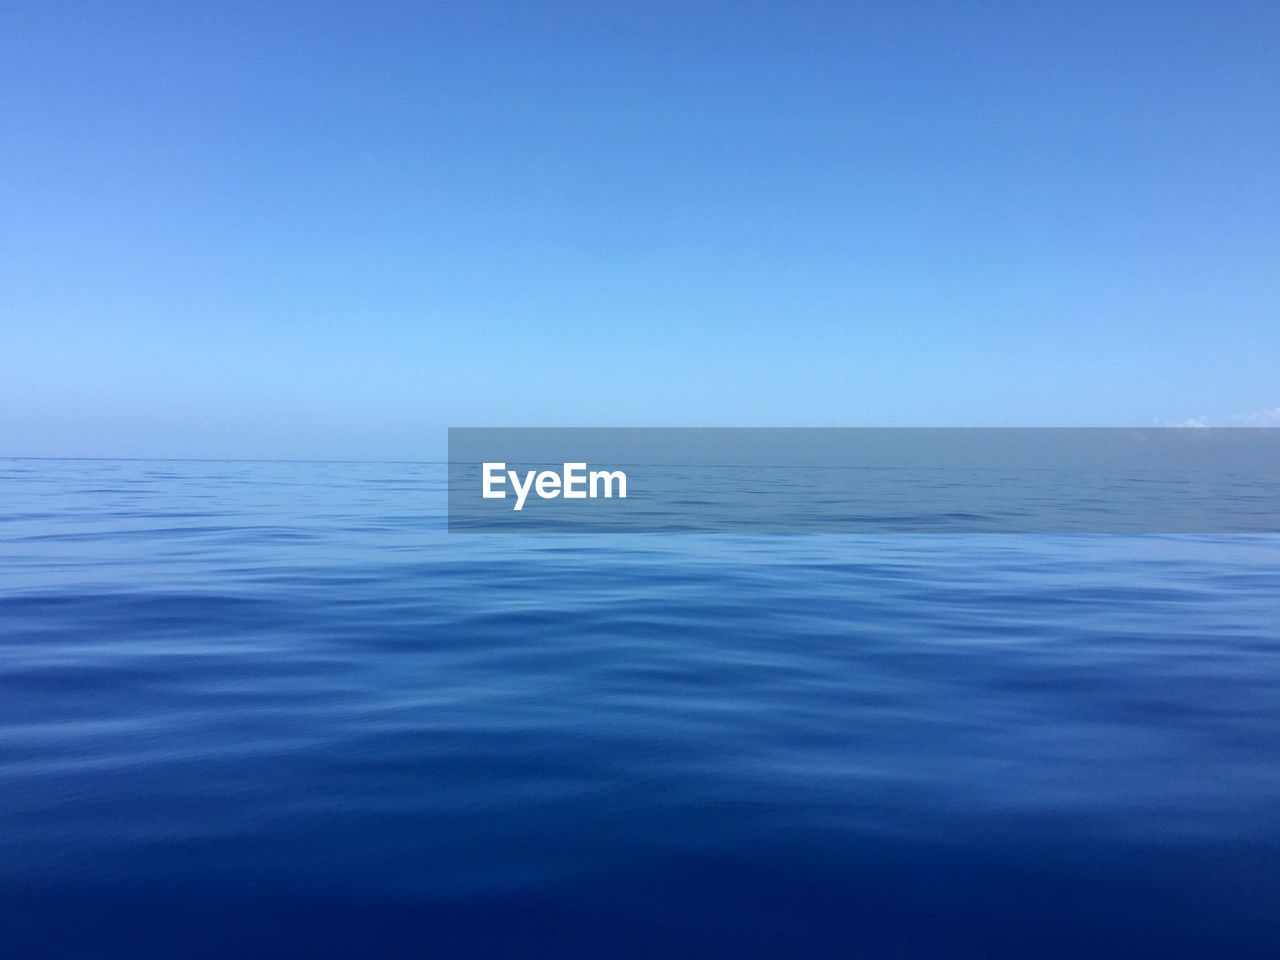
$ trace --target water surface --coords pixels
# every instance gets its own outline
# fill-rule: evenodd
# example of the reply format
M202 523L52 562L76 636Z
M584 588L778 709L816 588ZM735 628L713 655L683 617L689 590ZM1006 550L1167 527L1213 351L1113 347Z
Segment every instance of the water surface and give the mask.
M0 936L17 957L413 956L1276 957L1280 946L1280 538L1263 536L523 536L446 534L443 466L414 464L0 460Z

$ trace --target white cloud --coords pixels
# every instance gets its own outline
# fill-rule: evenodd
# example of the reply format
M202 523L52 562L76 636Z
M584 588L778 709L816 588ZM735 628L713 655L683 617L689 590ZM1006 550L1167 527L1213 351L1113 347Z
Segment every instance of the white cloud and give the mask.
M1193 428L1220 427L1280 427L1280 406L1264 408L1245 413L1239 413L1222 416L1214 416L1202 415L1175 422L1167 422L1165 426Z

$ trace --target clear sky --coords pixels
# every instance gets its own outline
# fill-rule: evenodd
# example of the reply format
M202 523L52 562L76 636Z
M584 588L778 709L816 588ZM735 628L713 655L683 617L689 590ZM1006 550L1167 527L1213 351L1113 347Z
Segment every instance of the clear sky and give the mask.
M0 8L0 455L417 458L439 456L448 425L1144 425L1237 415L1280 405L1280 5L1267 2L645 3L59 3L7 0Z

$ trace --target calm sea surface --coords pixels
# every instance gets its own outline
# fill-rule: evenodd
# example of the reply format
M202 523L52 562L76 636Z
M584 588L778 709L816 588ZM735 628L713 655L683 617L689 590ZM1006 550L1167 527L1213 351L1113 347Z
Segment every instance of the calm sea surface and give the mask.
M447 535L442 465L388 464L0 460L0 953L16 957L646 957L1280 957L1280 537Z

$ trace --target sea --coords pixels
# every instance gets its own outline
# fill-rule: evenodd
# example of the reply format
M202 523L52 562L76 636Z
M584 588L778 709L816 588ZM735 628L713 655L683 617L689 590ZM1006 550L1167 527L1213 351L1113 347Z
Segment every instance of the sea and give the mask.
M449 534L444 464L0 459L0 955L16 958L412 957L1131 958L1280 958L1280 537L1274 535L732 534Z

